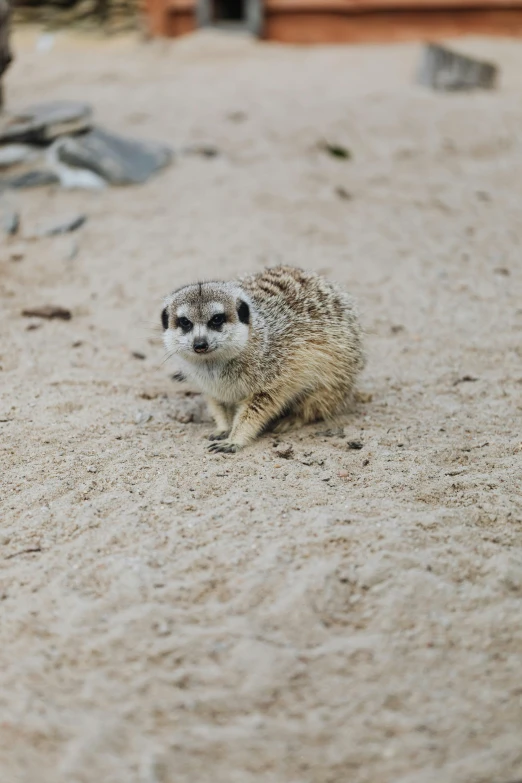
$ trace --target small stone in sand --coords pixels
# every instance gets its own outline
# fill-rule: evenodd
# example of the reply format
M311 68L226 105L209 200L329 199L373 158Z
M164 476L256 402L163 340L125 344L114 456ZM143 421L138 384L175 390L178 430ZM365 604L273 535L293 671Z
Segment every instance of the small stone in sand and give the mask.
M322 141L318 145L319 149L327 153L331 156L338 159L344 160L348 160L352 158L352 154L350 150L343 146L339 144L335 143L331 143L327 141Z
M335 193L341 200L345 200L348 201L353 199L353 198L352 194L343 187L339 186L335 188Z
M25 249L21 246L14 246L9 249L9 260L12 262L19 262L23 260L25 253Z
M86 214L78 214L70 218L51 225L37 232L36 237L48 237L55 236L72 232L78 229L86 222L87 218Z
M21 314L25 317L34 317L48 319L53 319L70 320L72 317L70 310L59 306L47 305L45 306L24 309Z
M292 459L294 452L293 446L290 444L286 445L282 444L276 447L275 452L276 456L283 459Z
M320 431L316 432L316 435L329 438L330 437L335 437L344 438L345 436L344 429L341 427L337 428L333 428Z
M146 412L144 411L140 411L136 414L135 419L135 423L138 425L144 424L148 422L153 418L151 413Z
M479 380L478 378L467 374L455 380L453 385L457 385L461 383L471 382L475 382Z

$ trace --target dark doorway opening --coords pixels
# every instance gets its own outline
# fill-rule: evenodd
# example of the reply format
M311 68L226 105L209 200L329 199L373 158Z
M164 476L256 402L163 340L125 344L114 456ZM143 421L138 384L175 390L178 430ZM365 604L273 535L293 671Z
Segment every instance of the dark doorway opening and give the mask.
M236 23L241 22L245 23L245 4L244 0L214 0L213 5L213 23L228 22Z
M196 0L196 13L198 27L212 27L229 31L246 32L258 37L262 35L263 12L262 0Z

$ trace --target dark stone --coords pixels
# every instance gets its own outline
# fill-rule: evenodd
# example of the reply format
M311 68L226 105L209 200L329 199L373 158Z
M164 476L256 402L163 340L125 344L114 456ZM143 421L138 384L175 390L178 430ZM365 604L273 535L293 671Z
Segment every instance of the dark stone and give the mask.
M87 216L83 214L79 214L74 216L68 220L63 221L38 231L37 236L42 237L47 237L60 235L72 232L81 227L87 221Z
M135 184L145 182L155 173L169 164L172 159L172 151L166 146L152 142L135 140L118 136L97 128L81 136L63 139L57 152L58 160L66 165L91 170L113 185Z
M34 105L17 114L8 116L0 123L0 143L15 142L22 142L40 144L49 144L55 139L61 136L83 132L89 129L92 124L92 109L88 104L70 101L56 101Z
M183 154L200 156L210 158L219 156L219 151L216 147L209 145L193 145L185 148L182 150Z
M343 146L339 144L335 143L331 143L327 141L322 141L318 145L319 149L327 153L331 156L335 158L345 160L349 160L352 158L352 154L350 150Z
M24 309L21 314L26 317L35 317L47 319L53 319L70 320L72 316L70 310L59 306L46 305L46 306L37 307Z

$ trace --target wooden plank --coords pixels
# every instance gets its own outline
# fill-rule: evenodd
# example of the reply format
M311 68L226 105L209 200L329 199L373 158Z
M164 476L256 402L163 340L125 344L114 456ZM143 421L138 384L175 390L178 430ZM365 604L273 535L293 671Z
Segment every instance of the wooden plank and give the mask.
M165 6L169 11L173 11L179 13L187 12L189 11L195 13L197 4L195 0L166 0Z
M170 13L166 15L167 23L166 22L167 31L167 35L171 37L176 37L195 32L197 28L196 18L194 8L189 11L183 11L179 13Z
M470 10L379 11L357 14L321 13L275 13L267 14L264 27L264 39L293 44L358 43L385 43L407 41L419 41L436 38L450 38L465 35L483 35L515 37L522 37L522 10L515 9L506 11Z
M355 13L364 13L370 10L413 10L417 12L423 12L430 9L453 9L457 10L468 9L500 9L505 10L515 8L522 8L522 0L265 0L265 8L268 13L272 11L305 12L315 11L320 12L333 11Z

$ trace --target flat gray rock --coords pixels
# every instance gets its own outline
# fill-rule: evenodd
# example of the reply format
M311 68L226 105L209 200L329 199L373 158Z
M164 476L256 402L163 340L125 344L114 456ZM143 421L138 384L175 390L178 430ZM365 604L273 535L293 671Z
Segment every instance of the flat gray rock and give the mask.
M8 115L0 121L0 143L17 142L25 143L46 144L61 136L79 133L89 130L92 125L92 109L88 104L71 101L55 101L33 105L14 115Z
M436 44L429 44L424 47L420 66L417 78L419 84L440 91L463 91L477 89L493 89L496 85L498 70L495 65L462 55Z
M3 146L0 146L0 168L5 168L27 162L33 161L39 158L41 154L41 150L38 148L30 145L22 144L7 144Z
M31 170L17 176L0 179L0 191L7 189L25 189L44 186L52 184L56 184L60 182L59 178L52 171L43 170Z
M155 173L168 165L172 159L172 150L165 145L122 137L97 128L80 136L62 139L56 151L59 162L74 168L87 169L97 174L112 185L125 185L145 182Z
M35 235L37 237L47 237L60 235L72 232L78 230L86 221L88 217L84 214L79 214L71 217L38 230Z

